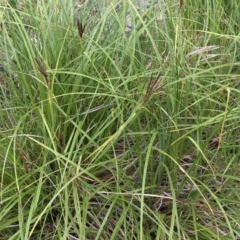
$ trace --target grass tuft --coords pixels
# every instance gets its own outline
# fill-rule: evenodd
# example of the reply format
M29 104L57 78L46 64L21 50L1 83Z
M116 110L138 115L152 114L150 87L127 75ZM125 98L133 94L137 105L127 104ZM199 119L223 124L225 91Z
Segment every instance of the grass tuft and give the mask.
M239 70L239 4L222 0L202 1L159 1L153 5L138 5L133 1L100 1L42 1L12 1L4 0L0 7L0 136L0 239L167 239L240 239L239 203L240 199L239 186Z

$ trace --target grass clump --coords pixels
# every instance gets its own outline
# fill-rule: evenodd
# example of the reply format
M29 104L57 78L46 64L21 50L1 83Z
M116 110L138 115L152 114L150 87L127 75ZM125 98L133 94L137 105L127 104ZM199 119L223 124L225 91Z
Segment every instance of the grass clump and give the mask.
M0 107L0 163L0 239L240 239L239 226L239 131L239 5L222 0L185 2L179 11L179 3L172 1L160 2L148 8L142 8L129 1L125 1L120 5L113 1L107 1L102 4L86 3L76 8L75 1L27 1L23 4L5 0L0 9L1 32L0 37L1 102Z

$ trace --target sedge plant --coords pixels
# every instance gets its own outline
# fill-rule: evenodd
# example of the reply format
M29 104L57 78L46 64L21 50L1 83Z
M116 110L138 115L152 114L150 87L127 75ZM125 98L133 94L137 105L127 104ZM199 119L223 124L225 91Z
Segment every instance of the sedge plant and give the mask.
M239 186L239 41L239 5L222 0L190 1L160 1L143 9L133 1L122 1L82 2L58 0L14 2L6 0L0 5L0 71L1 93L0 116L0 239L156 239L240 239L239 201L240 197Z

